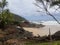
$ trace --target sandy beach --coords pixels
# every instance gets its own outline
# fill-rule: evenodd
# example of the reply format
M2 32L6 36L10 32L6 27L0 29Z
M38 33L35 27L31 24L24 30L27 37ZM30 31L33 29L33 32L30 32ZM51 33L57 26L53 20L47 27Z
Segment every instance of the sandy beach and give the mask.
M25 27L23 28L27 31L33 32L33 33L36 37L39 33L40 36L44 36L49 34L49 29L50 27L51 35L58 31L60 31L60 25L46 25L45 27L41 28L33 28L29 27Z

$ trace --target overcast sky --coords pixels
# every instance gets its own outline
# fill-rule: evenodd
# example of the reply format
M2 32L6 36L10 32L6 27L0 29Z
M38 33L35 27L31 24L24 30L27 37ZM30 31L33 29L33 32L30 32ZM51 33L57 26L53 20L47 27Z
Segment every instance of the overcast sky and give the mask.
M51 17L46 15L47 14L35 12L39 9L33 4L35 1L36 0L7 0L8 2L8 7L10 10L10 11L23 17L30 21L45 21L50 20L48 21L53 20L55 20ZM58 20L60 20L60 16L57 12L55 16ZM53 11L52 9L51 13Z

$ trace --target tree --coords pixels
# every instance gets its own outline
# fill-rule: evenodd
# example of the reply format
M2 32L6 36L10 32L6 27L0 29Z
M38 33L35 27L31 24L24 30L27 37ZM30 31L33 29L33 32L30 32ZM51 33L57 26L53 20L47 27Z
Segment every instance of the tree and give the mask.
M43 12L52 17L53 17L54 20L58 22L56 23L59 23L60 25L60 23L53 14L50 13L49 10L50 9L53 7L58 6L58 8L54 10L56 10L57 11L60 7L60 0L36 0L36 3L34 3L35 5L41 9L42 9L41 13L43 10ZM38 12L40 12L39 10Z
M1 12L0 10L1 16L0 18L4 18L2 17L4 9L7 4L6 0L1 0L0 3L0 8Z
M6 23L2 20L4 19L3 13L4 7L5 7L7 3L6 0L1 0L0 3L0 11L1 9L0 14L0 27L5 27L4 26L4 23ZM3 25L3 26L2 26L2 25Z
M0 11L1 9L0 14L0 28L4 29L6 26L6 25L11 24L12 24L13 20L14 21L13 15L14 14L10 13L9 9L5 9L5 7L7 4L6 0L2 0L0 3Z

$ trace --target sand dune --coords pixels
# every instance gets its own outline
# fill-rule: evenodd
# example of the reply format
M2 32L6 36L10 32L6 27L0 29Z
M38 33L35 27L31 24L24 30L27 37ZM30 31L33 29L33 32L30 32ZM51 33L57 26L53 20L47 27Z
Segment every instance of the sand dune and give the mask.
M53 34L58 31L60 31L60 25L46 25L45 27L41 28L33 28L27 27L29 28L24 27L24 29L28 31L33 32L33 34L37 36L39 34L41 36L48 35L49 33L49 27L52 35Z

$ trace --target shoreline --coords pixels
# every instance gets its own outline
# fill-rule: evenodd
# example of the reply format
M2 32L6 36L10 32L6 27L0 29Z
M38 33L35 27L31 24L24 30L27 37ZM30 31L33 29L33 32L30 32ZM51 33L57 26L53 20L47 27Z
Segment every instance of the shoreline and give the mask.
M33 35L38 36L39 33L40 36L44 36L49 34L49 29L50 27L51 35L58 31L60 31L60 25L46 25L45 27L41 28L35 28L31 27L33 28L29 27L23 27L26 31L33 32Z

